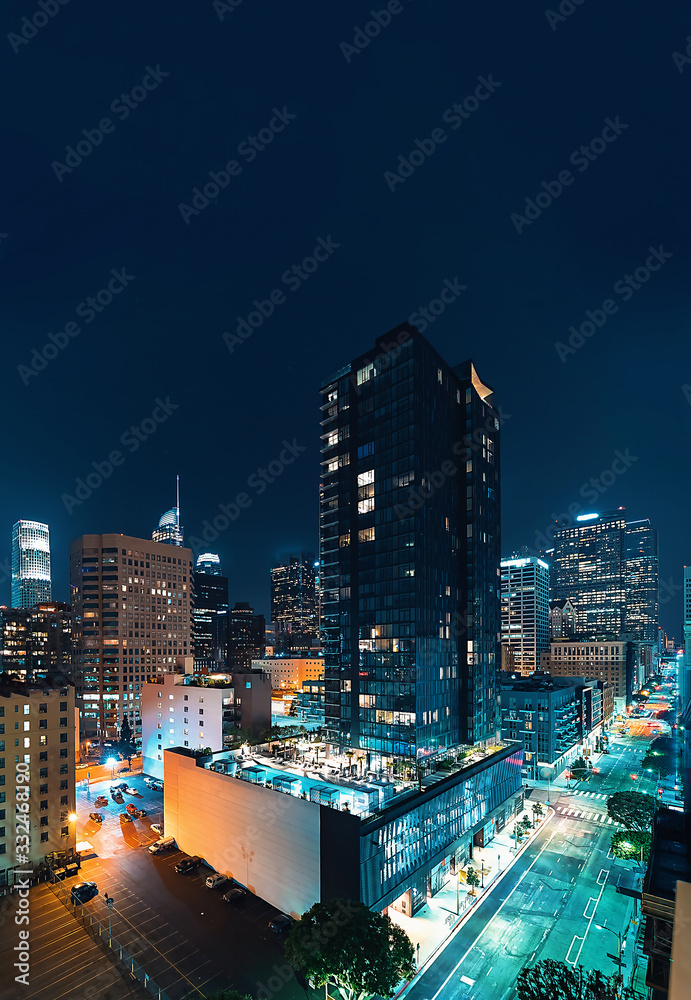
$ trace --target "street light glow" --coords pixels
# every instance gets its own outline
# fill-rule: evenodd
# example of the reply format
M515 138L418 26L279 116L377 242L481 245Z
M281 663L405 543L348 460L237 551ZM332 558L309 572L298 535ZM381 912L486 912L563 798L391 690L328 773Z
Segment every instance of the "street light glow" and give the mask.
M77 814L75 813L70 813L68 817L69 822L76 822L77 818Z
M112 766L116 763L116 759L111 757L112 758L108 758L107 763L108 765Z

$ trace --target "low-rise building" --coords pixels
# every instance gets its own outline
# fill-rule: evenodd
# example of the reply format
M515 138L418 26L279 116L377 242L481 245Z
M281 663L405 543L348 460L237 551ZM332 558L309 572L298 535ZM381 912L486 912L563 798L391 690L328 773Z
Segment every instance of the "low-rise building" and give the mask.
M173 836L182 851L200 856L218 872L228 875L284 912L297 917L316 902L338 897L359 900L378 912L389 906L411 915L442 887L445 877L472 857L474 848L485 845L523 806L520 745L514 742L480 750L450 771L439 771L398 791L392 779L370 772L363 781L339 776L336 770L328 770L329 756L318 774L282 764L258 751L251 760L224 750L199 759L180 746L164 753L164 810L166 835Z
M554 678L544 674L535 674L530 677L501 674L501 696L502 740L521 740L524 746L523 774L530 778L552 778L561 772L576 753L581 737L581 703L578 696L576 683L570 678Z
M197 675L179 673L162 675L151 679L144 685L142 705L142 752L144 773L163 779L163 751L171 747L178 746L189 748L192 752L211 747L222 747L227 743L234 729L262 732L271 727L271 687L269 675L261 671L238 671L231 674Z
M60 686L57 681L23 682L0 676L0 886L15 884L17 871L35 871L46 865L51 855L73 856L76 844L75 783L75 691L73 686Z
M252 669L260 669L268 672L271 677L271 685L274 690L288 690L297 691L308 681L317 680L324 677L324 661L323 656L279 656L268 656L262 659L256 659L252 661Z

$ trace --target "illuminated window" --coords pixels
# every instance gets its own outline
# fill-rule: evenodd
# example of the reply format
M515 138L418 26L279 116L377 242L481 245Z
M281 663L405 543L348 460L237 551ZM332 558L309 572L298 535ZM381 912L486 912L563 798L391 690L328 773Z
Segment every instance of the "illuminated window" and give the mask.
M358 538L359 542L369 542L375 540L375 530L373 526L369 528L363 529L358 532Z

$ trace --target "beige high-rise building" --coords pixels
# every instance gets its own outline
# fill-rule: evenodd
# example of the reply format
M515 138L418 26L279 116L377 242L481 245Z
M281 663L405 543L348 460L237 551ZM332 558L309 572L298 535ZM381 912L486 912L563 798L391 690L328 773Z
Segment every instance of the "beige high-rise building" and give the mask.
M83 535L72 543L70 552L73 622L74 671L81 727L80 740L117 738L126 713L135 736L141 736L141 712L143 687L148 677L171 671L180 658L193 655L191 624L192 586L192 556L190 548L112 533L99 535Z
M59 681L43 680L36 683L15 680L0 674L0 824L0 887L13 884L18 879L27 876L15 875L17 871L35 870L45 862L47 855L60 854L61 862L73 856L76 840L75 791L75 734L74 717L75 691L71 685L61 686Z

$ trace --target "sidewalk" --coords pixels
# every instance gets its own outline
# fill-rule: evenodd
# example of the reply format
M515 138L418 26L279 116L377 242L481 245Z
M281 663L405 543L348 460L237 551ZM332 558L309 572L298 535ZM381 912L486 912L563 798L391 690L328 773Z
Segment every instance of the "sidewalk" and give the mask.
M543 816L534 829L520 842L516 852L516 842L512 835L515 826L525 815L533 822L532 806L529 802L526 809L517 816L484 848L474 848L472 866L482 873L483 888L479 885L472 896L468 886L454 875L448 875L444 885L434 896L428 898L423 907L411 918L389 907L388 912L390 919L404 930L416 949L417 974L402 987L396 998L400 1000L421 974L431 963L447 942L453 932L468 920L486 897L500 881L502 876L514 863L554 815L553 810L545 807Z

